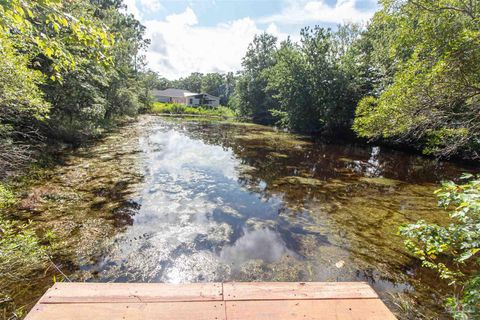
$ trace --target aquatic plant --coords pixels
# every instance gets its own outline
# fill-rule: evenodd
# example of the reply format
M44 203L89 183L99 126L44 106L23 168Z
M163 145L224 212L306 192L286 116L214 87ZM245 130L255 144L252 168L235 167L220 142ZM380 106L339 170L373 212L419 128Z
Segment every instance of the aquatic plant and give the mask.
M15 319L21 316L23 312L23 308L15 306L15 302L12 296L12 284L25 279L31 275L37 270L42 270L46 268L48 261L47 250L48 246L42 244L42 240L38 237L32 228L30 223L22 223L5 219L3 211L13 205L16 201L14 194L5 184L0 184L0 310L3 310L4 315L11 314L10 319ZM52 238L51 233L48 233L47 237Z
M449 212L451 223L443 226L420 221L416 223L402 226L398 232L406 238L405 243L407 250L420 259L424 267L437 271L441 278L449 281L449 285L455 286L456 295L447 299L446 304L455 319L469 319L480 315L480 232L480 175L474 176L470 174L464 174L461 178L464 184L457 184L452 181L444 182L441 189L436 191L439 198L439 205Z
M0 184L0 209L2 209L14 203L14 196L13 194L8 187L2 184Z

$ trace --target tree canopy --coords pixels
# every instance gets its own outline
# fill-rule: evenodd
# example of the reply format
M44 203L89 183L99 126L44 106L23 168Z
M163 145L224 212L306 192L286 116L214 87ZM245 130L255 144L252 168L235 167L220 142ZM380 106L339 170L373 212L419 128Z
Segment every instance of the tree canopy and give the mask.
M480 86L480 6L474 2L450 0L434 1L419 0L415 1L390 1L382 1L383 7L375 16L369 28L369 38L373 30L380 30L380 26L389 26L380 37L384 39L389 52L378 52L378 46L368 54L382 56L385 68L377 64L378 69L395 70L394 74L387 75L387 86L380 88L361 100L357 109L354 129L361 137L394 139L420 145L426 153L446 156L461 153L471 158L477 158L480 144L480 125L479 108Z
M241 114L256 119L274 116L278 124L294 130L309 132L336 132L340 129L351 129L360 137L392 144L403 144L440 157L458 156L471 159L479 159L480 135L479 101L480 91L480 40L479 5L474 1L448 0L437 1L421 0L410 1L398 0L382 0L380 9L366 26L348 24L339 26L334 31L318 27L302 29L299 43L287 40L277 45L277 38L267 34L257 35L249 47L243 60L243 66L231 104Z
M145 92L145 67L141 52L147 47L148 41L144 39L144 27L131 15L122 12L123 5L121 0L93 0L69 1L49 0L33 1L8 0L0 2L0 50L3 62L0 68L0 145L4 151L0 156L0 169L7 170L28 159L33 145L48 137L71 142L82 141L86 137L96 134L105 123L123 115L135 115L148 99L142 96Z

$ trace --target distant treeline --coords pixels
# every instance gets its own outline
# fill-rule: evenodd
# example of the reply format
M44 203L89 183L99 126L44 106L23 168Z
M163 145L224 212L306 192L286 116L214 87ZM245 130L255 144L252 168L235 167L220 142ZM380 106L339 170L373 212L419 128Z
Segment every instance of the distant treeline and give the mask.
M445 0L441 1L421 0L412 1L396 0L382 0L380 9L365 27L350 24L339 26L336 31L318 27L302 29L299 43L288 40L278 43L274 36L264 33L255 37L242 61L243 69L236 82L236 90L228 103L242 115L249 116L258 121L273 121L290 129L308 132L326 132L333 134L345 129L352 129L358 136L370 139L379 139L389 143L399 143L419 149L425 153L443 157L456 156L471 159L478 159L480 155L480 6L477 1Z
M156 74L145 71L144 57L140 53L148 44L148 40L144 39L144 27L131 15L124 14L122 0L81 0L75 1L41 0L34 1L8 0L0 2L0 52L2 60L0 66L0 179L4 178L8 173L31 159L32 152L48 140L75 143L96 135L102 128L124 116L131 116L149 105L149 91L156 82Z

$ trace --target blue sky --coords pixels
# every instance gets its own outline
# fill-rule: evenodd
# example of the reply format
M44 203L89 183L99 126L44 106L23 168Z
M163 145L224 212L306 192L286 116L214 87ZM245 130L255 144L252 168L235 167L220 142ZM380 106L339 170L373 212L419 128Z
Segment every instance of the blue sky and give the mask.
M146 53L148 65L153 70L170 79L186 76L192 72L221 72L236 71L241 68L241 59L254 35L266 31L273 34L282 40L290 36L293 40L298 39L299 32L302 27L316 25L333 28L338 24L344 22L366 22L378 8L377 0L188 0L124 0L128 12L134 14L147 28L147 36L153 42Z

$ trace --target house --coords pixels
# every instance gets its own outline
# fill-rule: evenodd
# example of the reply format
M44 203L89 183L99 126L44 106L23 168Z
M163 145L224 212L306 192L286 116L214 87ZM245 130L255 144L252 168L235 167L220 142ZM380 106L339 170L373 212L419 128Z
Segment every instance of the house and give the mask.
M203 105L213 107L219 106L220 97L216 97L207 93L196 93L190 92L186 90L170 88L165 90L154 90L153 93L155 100L159 102L170 103L174 103L183 104L187 106L201 106Z

